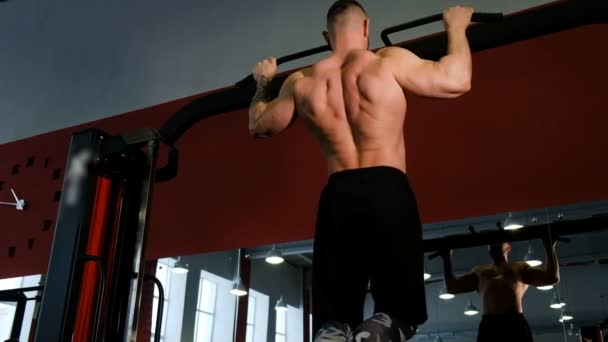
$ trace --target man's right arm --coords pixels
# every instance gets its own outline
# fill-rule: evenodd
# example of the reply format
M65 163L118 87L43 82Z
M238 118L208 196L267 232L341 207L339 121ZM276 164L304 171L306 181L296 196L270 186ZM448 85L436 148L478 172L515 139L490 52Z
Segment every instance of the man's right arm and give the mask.
M447 292L453 294L457 294L471 292L478 290L478 278L475 272L470 272L463 275L457 277L453 275L451 256L451 251L446 251L441 253L441 255L444 261L444 278Z
M473 10L472 8L456 6L444 11L444 18L448 39L448 53L438 61L433 61L422 59L406 49L395 47L389 47L381 50L377 53L388 62L399 84L406 90L421 96L440 98L455 98L469 91L471 87L472 66L471 53L466 34L466 29L470 23Z

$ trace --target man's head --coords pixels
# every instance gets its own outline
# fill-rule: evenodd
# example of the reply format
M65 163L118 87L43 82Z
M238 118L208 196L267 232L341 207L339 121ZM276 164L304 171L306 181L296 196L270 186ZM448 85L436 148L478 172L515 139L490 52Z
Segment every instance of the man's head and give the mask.
M358 2L354 0L339 0L334 2L327 12L327 31L324 31L323 34L328 44L330 44L333 50L340 49L368 49L369 45L369 19L362 5Z
M508 253L511 251L512 247L510 243L506 242L502 243L499 243L490 245L489 248L489 253L492 258L495 262L498 261L505 259L506 260Z

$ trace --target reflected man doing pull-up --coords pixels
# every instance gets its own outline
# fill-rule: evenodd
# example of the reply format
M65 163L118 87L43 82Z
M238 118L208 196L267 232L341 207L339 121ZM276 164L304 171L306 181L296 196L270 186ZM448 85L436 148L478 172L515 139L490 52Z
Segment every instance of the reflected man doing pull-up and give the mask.
M559 266L554 248L554 244L549 237L543 239L547 261L545 267L532 267L525 262L508 263L508 255L511 250L511 244L506 242L489 246L489 252L494 264L476 266L471 272L455 277L452 270L451 251L443 251L445 283L448 292L454 294L478 291L481 297L483 308L483 316L479 327L478 338L479 342L494 341L514 341L529 342L533 341L531 330L523 314L523 308L522 299L529 286L545 286L554 284L559 281Z

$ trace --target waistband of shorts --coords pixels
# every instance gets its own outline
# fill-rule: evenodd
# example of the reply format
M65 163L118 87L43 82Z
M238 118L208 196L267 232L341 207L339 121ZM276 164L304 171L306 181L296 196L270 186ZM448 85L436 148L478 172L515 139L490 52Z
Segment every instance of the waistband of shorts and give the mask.
M391 166L371 166L373 167L368 167L344 170L333 173L329 176L328 183L347 181L362 181L379 179L383 180L393 178L408 179L406 173L399 169Z
M522 313L512 312L514 313L494 314L483 314L482 316L482 320L491 321L515 320L525 320L524 314Z

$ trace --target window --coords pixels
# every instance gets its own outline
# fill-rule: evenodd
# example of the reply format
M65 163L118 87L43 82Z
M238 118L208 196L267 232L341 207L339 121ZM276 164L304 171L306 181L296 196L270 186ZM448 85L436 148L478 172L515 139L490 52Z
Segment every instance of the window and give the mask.
M246 342L267 342L269 306L269 296L250 288L249 290L248 299L247 329L246 334Z
M202 277L200 283L196 317L195 340L197 342L210 342L212 341L216 304L217 284L209 280Z
M194 337L194 342L205 342L232 341L234 336L235 318L236 311L237 297L229 293L233 286L233 282L204 270L200 270L200 274L198 290L198 297L196 305Z
M287 328L286 329L289 333L286 339L287 342L304 342L303 336L304 334L304 314L303 309L295 307L288 305L286 324Z
M248 303L247 325L246 336L246 342L254 342L255 320L256 316L255 314L256 310L255 305L256 305L256 301L255 297L251 296L249 296Z
M3 303L0 303L0 341L7 340L10 336L11 329L13 324L14 316L16 309L16 303L7 302ZM14 278L0 279L0 290L5 290L19 288L38 286L42 275L31 275L33 276L16 277ZM34 301L28 301L26 307L21 331L20 340L24 341L28 341L34 312ZM35 296L36 292L29 292L25 295L30 298Z
M275 342L286 342L286 335L287 315L287 311L285 310L279 310L274 312L276 312L276 327Z
M163 315L160 340L169 342L181 340L181 334L183 319L183 315L186 285L187 277L187 273L177 273L173 271L176 259L170 258L165 258L157 260L157 267L155 275L161 283L164 291ZM159 300L159 291L155 285L154 292L152 314L151 332L152 342L154 339L154 335L156 327L156 323Z

